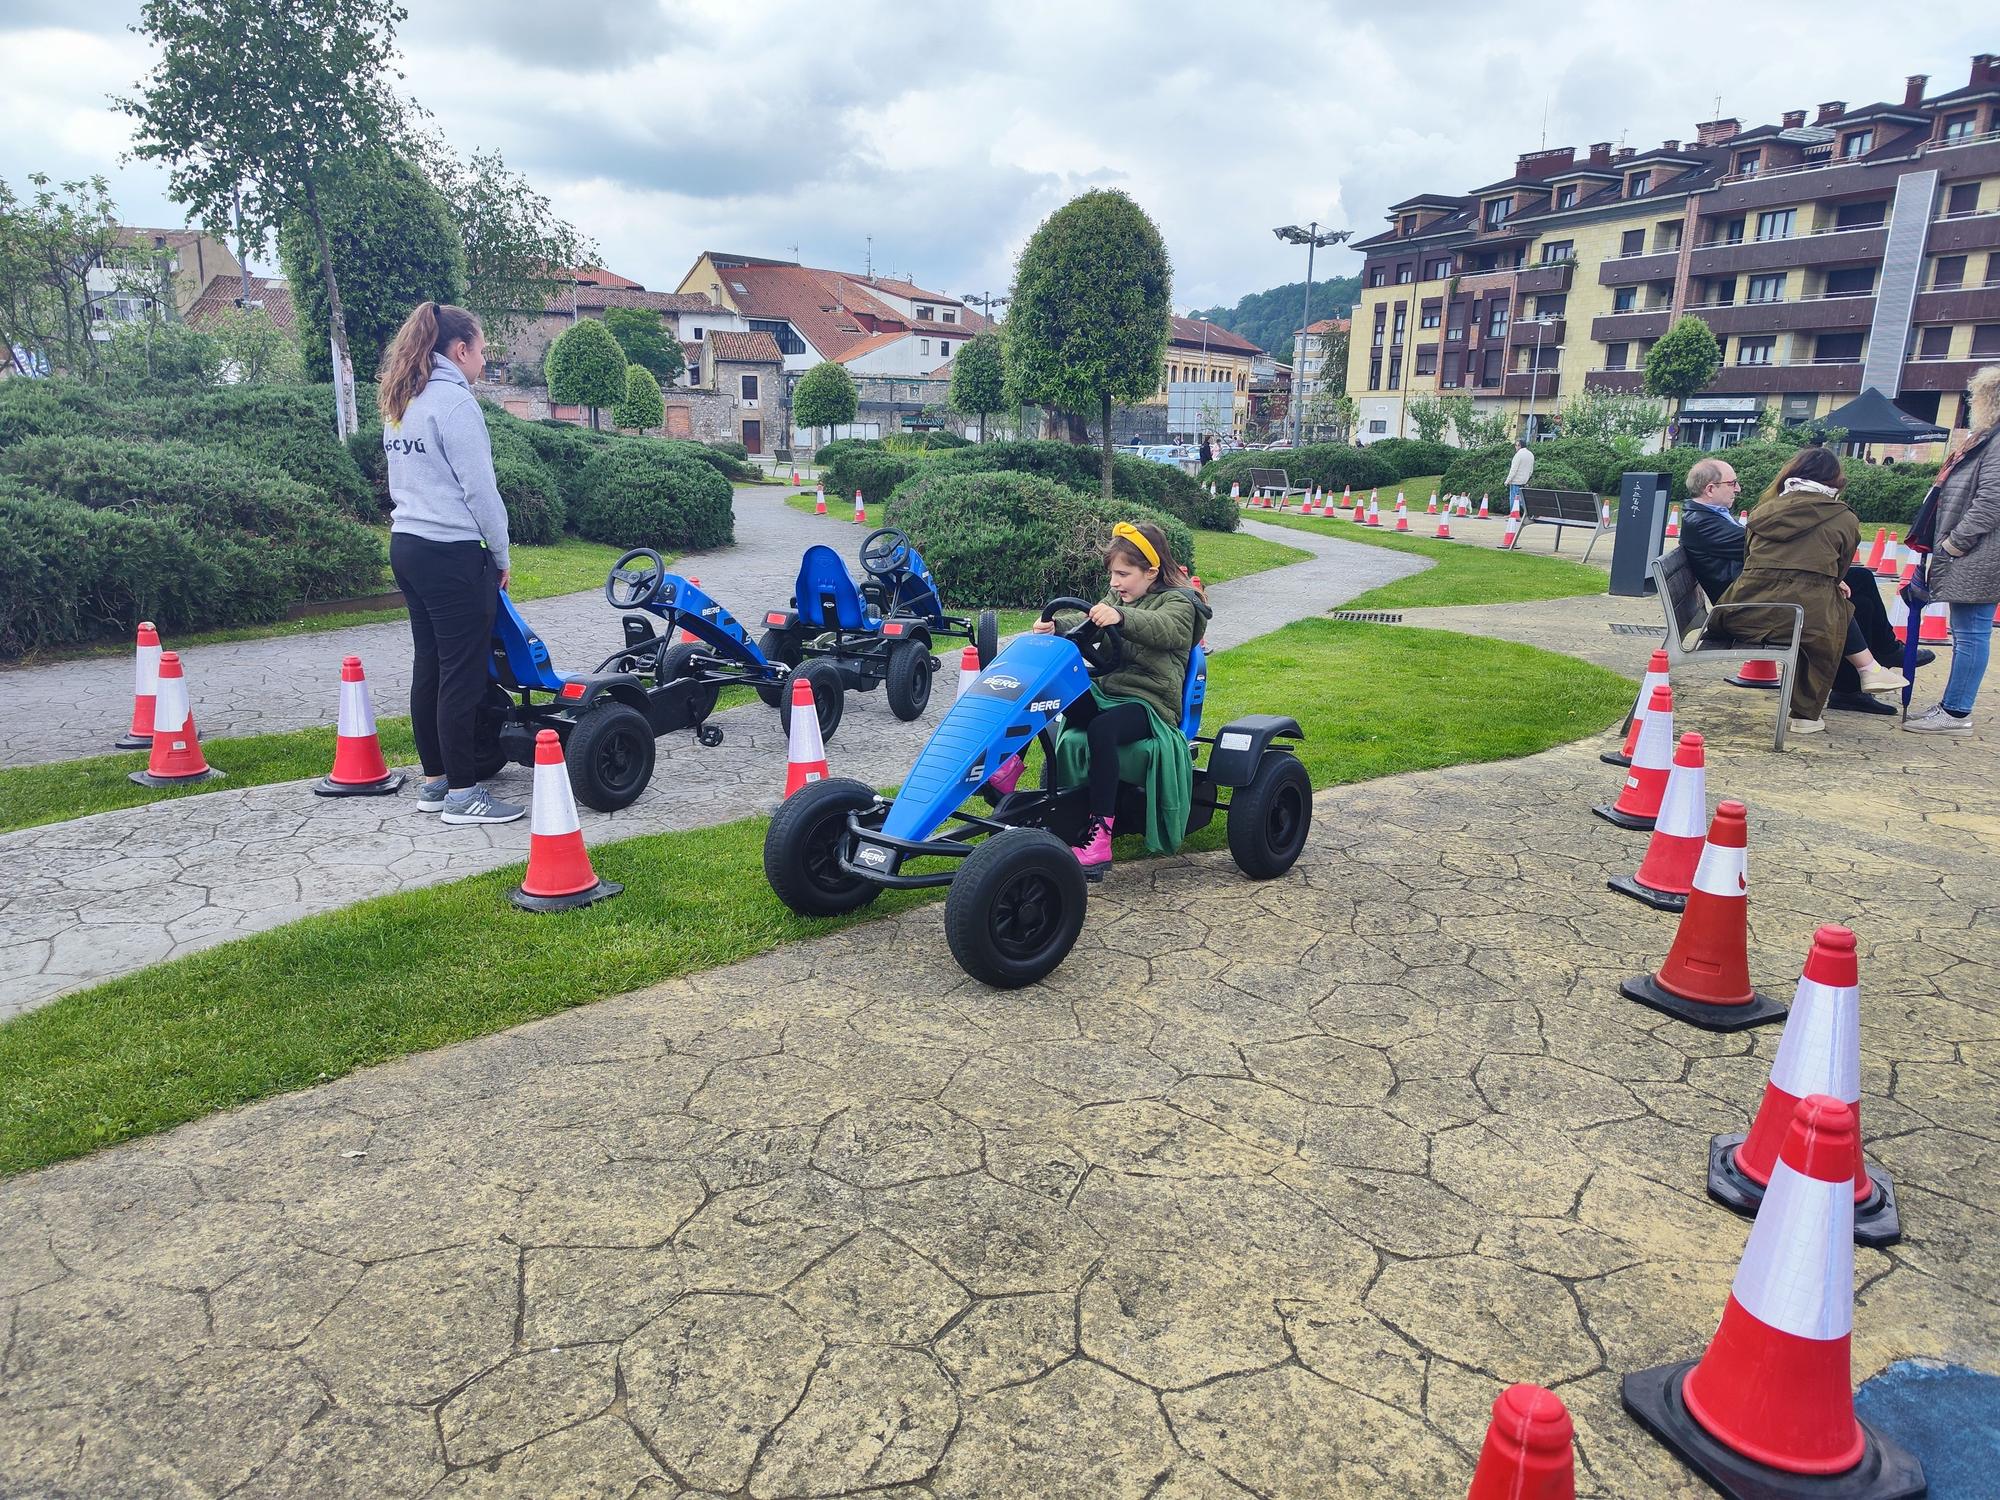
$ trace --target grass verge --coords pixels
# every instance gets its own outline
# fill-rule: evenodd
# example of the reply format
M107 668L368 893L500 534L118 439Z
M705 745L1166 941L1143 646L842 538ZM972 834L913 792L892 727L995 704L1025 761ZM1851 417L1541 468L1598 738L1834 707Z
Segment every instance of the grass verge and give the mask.
M1450 541L1439 541L1377 528L1361 528L1348 521L1265 514L1258 519L1291 529L1316 531L1350 541L1429 558L1435 566L1367 592L1340 607L1347 610L1375 610L1530 601L1604 593L1608 575L1600 568L1565 560Z
M398 1056L477 1036L685 973L718 966L842 924L796 918L769 893L761 871L762 817L702 829L637 837L593 849L597 871L626 885L623 897L557 918L529 918L505 902L521 866L386 897L261 933L56 1000L0 1026L0 1172L19 1172ZM1249 711L1294 712L1307 733L1300 753L1318 787L1456 763L1516 757L1599 730L1624 711L1631 685L1609 671L1520 645L1439 632L1311 619L1214 657L1208 726ZM936 893L887 895L863 916L894 912ZM1190 841L1195 849L1220 846L1225 831L1215 826ZM1483 684L1510 683L1497 702Z

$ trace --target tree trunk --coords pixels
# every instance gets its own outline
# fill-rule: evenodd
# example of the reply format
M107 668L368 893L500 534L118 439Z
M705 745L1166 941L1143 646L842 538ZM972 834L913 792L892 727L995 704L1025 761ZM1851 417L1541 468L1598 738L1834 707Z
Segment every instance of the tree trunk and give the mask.
M1101 397L1102 477L1102 497L1108 501L1113 498L1114 451L1111 419L1112 415L1112 396L1107 392Z
M308 173L305 184L307 203L328 295L330 330L333 347L333 381L335 396L337 427L344 427L344 405L341 396L344 371L350 364L347 331L328 239L312 178Z
M979 436L978 441L983 445L986 440L986 426L987 414L982 411L979 415Z

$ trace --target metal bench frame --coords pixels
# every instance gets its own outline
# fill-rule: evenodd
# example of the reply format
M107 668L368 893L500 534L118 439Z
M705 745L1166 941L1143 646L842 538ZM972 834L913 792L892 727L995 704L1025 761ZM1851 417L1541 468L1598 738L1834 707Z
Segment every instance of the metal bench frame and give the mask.
M1648 568L1666 619L1665 647L1671 668L1701 659L1768 660L1780 664L1780 679L1773 751L1784 750L1797 671L1804 607L1788 602L1739 601L1708 606L1691 567L1678 548L1657 558ZM1704 640L1700 634L1710 619L1722 612L1749 609L1789 609L1794 615L1790 643L1784 646ZM1626 728L1633 717L1627 713Z
M1307 489L1290 485L1288 470L1252 467L1249 471L1250 490L1253 497L1276 498L1281 502L1290 496L1308 494Z
M1549 525L1557 528L1553 551L1559 551L1562 528L1588 528L1592 534L1582 560L1588 562L1597 538L1616 529L1603 521L1603 501L1593 493L1523 487L1521 535L1532 525Z

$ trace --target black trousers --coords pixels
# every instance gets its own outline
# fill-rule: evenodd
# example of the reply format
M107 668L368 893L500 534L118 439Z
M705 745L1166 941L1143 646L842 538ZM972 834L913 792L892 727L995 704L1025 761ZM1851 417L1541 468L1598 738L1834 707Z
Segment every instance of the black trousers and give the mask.
M488 551L478 542L438 542L404 533L391 533L390 560L394 580L407 601L415 651L411 693L412 729L425 777L446 776L452 789L466 789L476 784L475 713L486 688L492 629L497 607L497 576Z
M1868 568L1857 565L1847 569L1845 580L1849 587L1853 608L1843 649L1843 657L1836 670L1832 690L1837 693L1859 692L1859 677L1856 668L1844 658L1867 649L1882 666L1894 666L1901 662L1901 645L1895 638L1875 575Z
M1087 784L1089 811L1099 819L1113 818L1117 803L1119 746L1146 738L1150 731L1149 716L1144 704L1129 702L1101 709L1093 695L1086 693L1064 711L1067 725L1085 729L1089 751Z

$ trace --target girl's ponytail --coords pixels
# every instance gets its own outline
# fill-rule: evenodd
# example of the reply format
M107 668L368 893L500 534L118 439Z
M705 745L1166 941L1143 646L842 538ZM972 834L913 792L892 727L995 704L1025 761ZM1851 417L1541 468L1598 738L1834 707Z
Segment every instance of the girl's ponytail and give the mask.
M430 379L432 354L441 353L455 343L475 339L481 328L475 315L460 306L427 301L416 306L399 329L378 368L378 408L386 425L399 424L413 399L422 392Z

